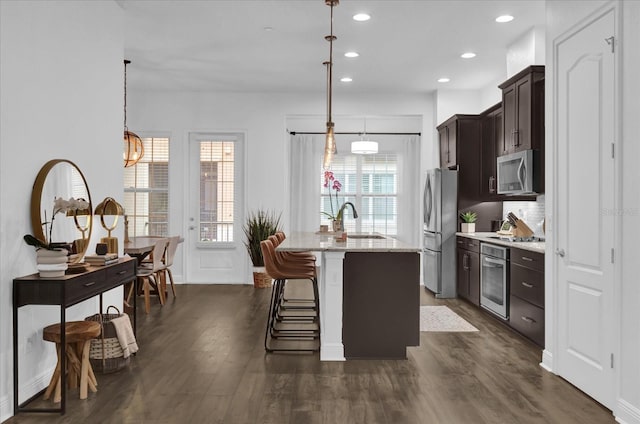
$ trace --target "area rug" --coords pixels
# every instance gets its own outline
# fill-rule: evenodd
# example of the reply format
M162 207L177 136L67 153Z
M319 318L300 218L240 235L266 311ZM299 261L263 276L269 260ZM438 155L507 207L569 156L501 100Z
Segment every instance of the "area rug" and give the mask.
M470 332L479 331L477 329L446 306L420 306L420 331L427 332Z

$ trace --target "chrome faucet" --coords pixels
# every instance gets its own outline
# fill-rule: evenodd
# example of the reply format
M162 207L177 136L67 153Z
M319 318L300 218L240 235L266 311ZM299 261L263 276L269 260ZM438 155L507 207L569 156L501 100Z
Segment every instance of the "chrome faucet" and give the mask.
M353 212L353 219L358 218L358 214L354 205L350 202L344 202L340 208L337 214L337 217L340 224L340 231L344 231L344 217L343 212L347 205L351 206L351 208Z

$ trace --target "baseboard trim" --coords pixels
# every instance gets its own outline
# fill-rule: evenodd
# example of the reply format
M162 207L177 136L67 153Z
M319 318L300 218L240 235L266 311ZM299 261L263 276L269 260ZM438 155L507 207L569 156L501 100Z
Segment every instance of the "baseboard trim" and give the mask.
M618 399L615 418L616 422L623 424L640 424L640 408L637 407L622 399Z
M344 352L344 347L342 343L322 343L320 350L320 361L345 361Z
M547 371L555 374L553 364L553 354L549 351L545 349L542 354L542 360L540 364L539 365L544 369Z
M51 369L44 371L34 378L27 382L23 382L21 387L19 389L19 393L18 398L23 402L47 387L49 383L55 367L51 367ZM12 393L0 398L0 422L3 422L13 416L14 416L13 403L13 397Z

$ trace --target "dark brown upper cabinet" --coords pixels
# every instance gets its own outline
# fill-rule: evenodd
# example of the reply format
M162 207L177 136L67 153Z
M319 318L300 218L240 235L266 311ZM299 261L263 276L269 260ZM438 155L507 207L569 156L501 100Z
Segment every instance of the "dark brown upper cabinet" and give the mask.
M451 117L437 127L439 136L440 158L440 168L457 169L462 162L466 162L466 158L470 155L475 155L476 160L480 146L479 131L479 115L468 115L458 114Z
M498 150L498 156L504 155L528 149L541 149L544 144L544 66L529 66L503 83L499 87L502 91L503 121L503 138Z
M443 124L437 127L439 136L440 158L440 168L454 168L457 164L457 122L450 119Z
M502 147L503 143L503 118L502 103L498 103L485 111L481 114L481 147L482 145L479 196L479 200L484 201L488 201L503 200L501 196L497 194L497 165L496 161L499 151Z

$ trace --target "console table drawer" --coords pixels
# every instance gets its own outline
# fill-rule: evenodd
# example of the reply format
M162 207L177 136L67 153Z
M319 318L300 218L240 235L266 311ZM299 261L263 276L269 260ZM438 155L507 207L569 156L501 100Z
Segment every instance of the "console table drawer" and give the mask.
M107 274L107 279L112 279L125 282L130 281L134 279L136 275L136 262L128 261L130 262L125 262L116 264L107 268L106 270Z
M114 285L107 278L107 271L104 269L85 274L66 282L65 295L66 303L70 305L94 296L107 290Z

